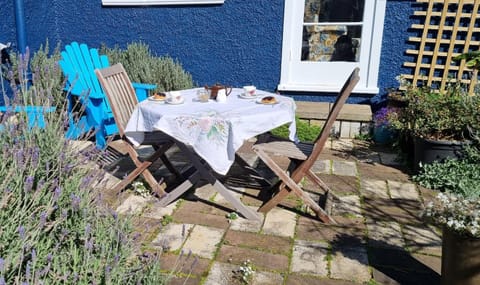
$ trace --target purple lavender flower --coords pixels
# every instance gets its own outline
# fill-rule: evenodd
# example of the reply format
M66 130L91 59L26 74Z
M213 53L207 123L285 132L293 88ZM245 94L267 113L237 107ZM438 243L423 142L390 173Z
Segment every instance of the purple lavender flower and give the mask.
M3 258L0 258L0 272L4 270L5 262Z
M54 201L57 201L61 194L62 190L58 185L57 187L55 187L54 193L53 197Z
M3 276L0 276L0 285L6 285L6 284L5 280Z
M40 214L40 227L43 228L46 222L47 215L46 211L42 211Z
M21 239L24 239L25 237L25 227L22 225L20 225L17 230Z
M71 197L71 205L74 210L77 211L80 209L80 205L81 199L80 197L74 194L71 194L70 199Z
M398 108L384 107L375 112L375 113L373 117L373 120L376 127L387 126L390 124L389 119L390 114L395 113L399 110L396 109Z
M31 191L33 186L34 181L34 177L32 176L27 176L26 180L25 178L24 191L27 193Z

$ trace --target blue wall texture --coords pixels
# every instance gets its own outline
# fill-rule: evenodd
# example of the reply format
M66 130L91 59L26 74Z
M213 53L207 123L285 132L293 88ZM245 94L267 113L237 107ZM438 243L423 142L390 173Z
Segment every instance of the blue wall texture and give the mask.
M24 0L27 35L27 44L31 50L37 49L48 39L51 45L59 41L63 46L73 41L83 42L92 47L98 47L103 43L111 47L118 45L123 48L129 43L141 41L149 45L152 51L158 55L168 55L180 61L185 69L190 72L198 85L211 84L218 82L235 86L253 84L262 89L274 91L279 81L280 73L284 7L284 0L226 0L223 5L192 6L109 7L102 7L101 0L79 0L75 1L55 0ZM409 26L413 0L396 0L387 2L379 81L380 93L375 96L352 98L352 102L380 104L384 99L386 88L399 86L394 77L401 73ZM15 18L13 0L4 0L0 12L0 42L16 41ZM329 100L325 94L309 94L311 100Z

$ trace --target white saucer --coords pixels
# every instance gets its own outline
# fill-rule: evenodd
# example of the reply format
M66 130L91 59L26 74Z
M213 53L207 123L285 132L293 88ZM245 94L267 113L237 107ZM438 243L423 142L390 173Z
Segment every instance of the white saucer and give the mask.
M239 97L245 99L253 99L259 96L257 95L259 94L252 95L254 96L249 95L245 95L245 93L241 93L240 95L239 93Z
M149 99L147 100L159 103L164 103L166 99L164 98L160 99L156 99L152 96L151 96L147 98Z
M275 98L275 102L270 103L268 102L262 102L262 100L264 97L260 97L262 98L258 98L256 101L256 103L260 104L269 105L274 105L279 103L280 102L278 98L277 97L273 97ZM268 96L264 96L266 97Z
M185 100L182 96L182 99L179 101L175 102L170 99L172 98L168 98L165 102L169 104L176 105L183 104Z

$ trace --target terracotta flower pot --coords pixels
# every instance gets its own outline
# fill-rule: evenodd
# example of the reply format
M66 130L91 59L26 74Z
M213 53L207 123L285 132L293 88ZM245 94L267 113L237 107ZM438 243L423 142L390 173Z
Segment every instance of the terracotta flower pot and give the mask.
M447 228L444 228L443 233L442 256L442 268L441 285L476 285L480 284L480 238L474 238L459 234L456 232Z

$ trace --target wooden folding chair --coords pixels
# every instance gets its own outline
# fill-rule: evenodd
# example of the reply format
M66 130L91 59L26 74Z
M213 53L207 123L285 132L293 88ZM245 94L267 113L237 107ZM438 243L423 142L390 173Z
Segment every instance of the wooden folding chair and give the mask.
M265 143L260 143L253 146L253 149L264 163L277 175L280 180L280 184L277 193L259 208L259 212L267 212L281 202L291 191L313 210L322 221L326 223L336 223L329 214L329 210L322 208L300 187L299 182L305 177L324 190L328 201L333 193L330 189L311 169L314 163L322 151L329 136L334 123L342 107L351 93L353 89L359 80L359 68L355 68L343 86L335 102L319 135L313 143L296 143L289 141L271 140ZM288 157L293 165L293 169L288 173L277 164L272 157L277 155Z
M148 169L151 164L160 158L168 170L176 175L180 175L168 159L165 154L168 149L173 146L174 142L172 138L161 132L149 132L145 133L145 138L141 145L149 145L154 148L155 152L145 159L141 160L135 148L125 135L125 128L132 113L135 107L138 103L138 100L129 78L122 64L119 63L112 66L100 69L95 69L95 73L109 101L122 143L125 147L130 157L133 161L136 167L133 171L115 186L114 191L121 191L137 177L142 175L154 192L161 196L166 194L164 190L156 180Z

